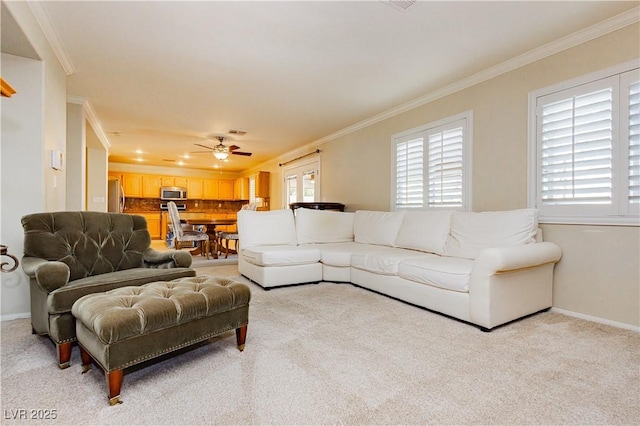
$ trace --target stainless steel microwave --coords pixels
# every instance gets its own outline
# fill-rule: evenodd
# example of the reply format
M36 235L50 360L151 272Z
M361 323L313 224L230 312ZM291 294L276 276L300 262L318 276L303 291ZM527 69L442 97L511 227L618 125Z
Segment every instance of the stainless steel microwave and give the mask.
M160 196L161 200L173 200L171 201L186 200L187 198L187 189L183 187L161 187Z

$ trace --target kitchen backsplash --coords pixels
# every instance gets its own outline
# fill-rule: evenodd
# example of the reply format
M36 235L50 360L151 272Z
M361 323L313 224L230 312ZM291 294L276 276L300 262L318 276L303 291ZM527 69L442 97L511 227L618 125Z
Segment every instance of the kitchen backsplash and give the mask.
M241 206L249 202L244 200L235 201L213 200L185 200L176 203L186 204L186 212L193 212L222 213L233 213L239 211ZM150 212L160 211L160 205L163 201L159 199L141 198L127 198L126 201L125 213Z

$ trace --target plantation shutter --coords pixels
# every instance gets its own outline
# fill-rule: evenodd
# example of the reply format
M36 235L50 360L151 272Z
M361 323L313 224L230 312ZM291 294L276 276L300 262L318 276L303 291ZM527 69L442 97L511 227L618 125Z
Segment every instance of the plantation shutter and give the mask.
M628 186L629 184L628 199L630 204L635 205L640 204L640 82L636 82L629 85L629 112L628 116L629 146L629 165L628 167L629 175Z
M254 203L256 202L256 198L255 193L256 193L255 182L255 177L251 176L249 179L249 201L250 203Z
M541 223L567 223L639 225L640 207L640 68L628 68L623 71L619 67L616 72L596 74L571 83L551 86L535 97L535 121L536 125L535 160L530 162L531 171L535 170L535 198L530 197L530 204L538 208Z
M613 87L605 87L598 90L579 93L561 99L548 102L543 101L541 108L541 141L540 196L542 205L611 205L613 196Z
M395 205L400 208L423 207L424 201L424 137L421 135L413 135L396 142L396 196Z
M428 161L428 180L429 184L428 195L428 207L461 207L463 203L463 127L455 127L451 129L438 129L429 132Z

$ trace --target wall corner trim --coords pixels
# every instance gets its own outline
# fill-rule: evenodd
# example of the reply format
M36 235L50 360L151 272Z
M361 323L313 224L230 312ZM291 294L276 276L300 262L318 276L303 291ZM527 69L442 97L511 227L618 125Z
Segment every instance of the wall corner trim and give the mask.
M75 104L82 105L87 118L96 135L106 150L108 151L111 145L105 133L102 128L101 123L95 111L91 105L89 101L82 97L70 95L67 98L67 102Z

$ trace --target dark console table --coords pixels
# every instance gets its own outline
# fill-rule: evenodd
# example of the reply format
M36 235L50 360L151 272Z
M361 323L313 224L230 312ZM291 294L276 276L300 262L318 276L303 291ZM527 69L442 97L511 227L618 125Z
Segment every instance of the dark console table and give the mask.
M345 207L345 205L341 203L331 202L296 202L289 205L292 210L299 208L304 208L320 210L335 210L343 212Z

